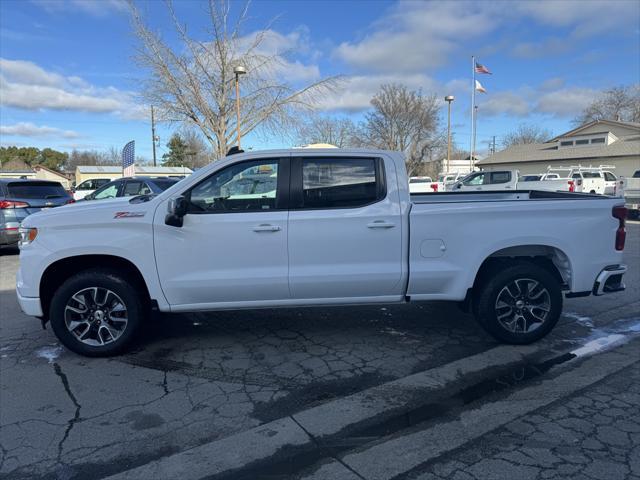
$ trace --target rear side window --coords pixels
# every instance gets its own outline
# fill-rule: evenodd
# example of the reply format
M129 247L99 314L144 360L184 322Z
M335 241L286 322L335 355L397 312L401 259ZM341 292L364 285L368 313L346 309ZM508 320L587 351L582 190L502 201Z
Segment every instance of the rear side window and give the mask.
M511 179L511 172L492 172L491 175L491 184L500 184L509 182Z
M176 184L178 182L175 180L154 180L153 182L157 188L158 187L161 191L163 191Z
M64 197L67 195L61 184L48 182L17 182L7 184L8 196L11 198L37 199L56 198Z
M384 196L380 183L375 159L347 158L329 158L327 159L303 159L302 164L303 187L302 196L302 208L310 208L314 209L356 207L363 206L374 202Z
M152 190L144 182L140 181L127 181L123 194L123 196L132 196L150 194Z

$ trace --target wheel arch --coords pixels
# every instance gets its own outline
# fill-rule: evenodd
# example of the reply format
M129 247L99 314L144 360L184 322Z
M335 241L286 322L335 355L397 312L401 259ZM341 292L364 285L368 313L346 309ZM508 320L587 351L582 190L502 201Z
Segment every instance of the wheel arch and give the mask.
M59 286L72 276L80 272L97 268L107 268L123 274L126 279L138 285L143 296L145 304L150 305L151 298L147 284L140 270L130 260L114 255L91 254L66 257L58 260L50 264L42 274L39 287L39 291L42 308L45 318L48 318L52 298Z
M544 268L552 274L559 282L563 290L569 290L572 282L572 268L570 258L559 248L554 246L539 244L531 244L506 247L495 251L486 257L477 270L474 280L473 285L474 290L485 275L498 266L515 262L530 262Z

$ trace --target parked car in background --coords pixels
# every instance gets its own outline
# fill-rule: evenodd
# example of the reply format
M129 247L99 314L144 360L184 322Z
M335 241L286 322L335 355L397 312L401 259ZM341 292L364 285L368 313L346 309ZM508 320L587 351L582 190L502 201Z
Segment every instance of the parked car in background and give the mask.
M80 200L84 198L95 191L111 181L111 178L97 178L93 179L89 179L82 182L78 185L72 188L73 196L74 200Z
M86 196L83 200L98 200L110 198L132 196L140 195L157 194L162 192L177 183L181 179L168 177L147 177L139 176L137 177L127 177L114 180L104 185L94 192Z
M518 181L521 182L531 182L549 180L555 180L561 178L559 174L555 173L541 173L539 174L530 174L521 176Z
M624 195L625 204L629 211L629 218L638 219L640 212L640 170L636 170L632 176L632 177L622 179L622 188Z
M433 182L432 178L428 176L416 176L414 177L410 177L409 182L409 189L410 193L427 193L435 191L432 186Z
M457 172L443 173L439 174L438 179L434 187L434 191L439 192L447 191L451 190L456 183L466 177L470 172L465 172L459 171Z
M17 244L19 237L19 228L22 221L29 215L45 209L56 207L74 202L73 199L59 182L36 180L10 179L0 179L0 246Z

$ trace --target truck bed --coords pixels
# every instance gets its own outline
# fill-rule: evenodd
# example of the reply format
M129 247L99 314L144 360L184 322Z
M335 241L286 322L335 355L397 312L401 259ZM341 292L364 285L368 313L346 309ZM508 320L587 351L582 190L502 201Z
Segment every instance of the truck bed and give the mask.
M422 194L411 194L410 198L413 204L438 203L482 202L514 201L535 200L549 200L553 199L564 200L601 200L611 198L606 196L593 194L529 190L515 190L513 191L489 191L467 192L445 192Z

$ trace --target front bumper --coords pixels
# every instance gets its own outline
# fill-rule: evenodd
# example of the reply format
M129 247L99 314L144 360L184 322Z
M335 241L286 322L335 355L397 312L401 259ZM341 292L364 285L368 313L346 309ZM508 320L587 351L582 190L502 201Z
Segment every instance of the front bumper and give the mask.
M627 270L626 265L611 265L602 270L596 279L594 284L592 293L597 296L600 295L622 291L626 288L623 281L623 277Z
M43 313L40 298L36 297L26 297L22 296L18 290L16 290L18 301L22 311L27 315L37 317L42 317Z

